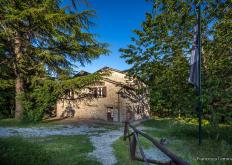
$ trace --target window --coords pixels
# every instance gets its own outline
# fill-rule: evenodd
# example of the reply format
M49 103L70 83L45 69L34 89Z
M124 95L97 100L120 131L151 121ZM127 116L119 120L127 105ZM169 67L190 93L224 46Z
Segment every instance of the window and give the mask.
M137 114L141 114L141 110L139 106L138 106L136 110L136 112Z
M106 97L106 91L107 93L106 88L107 87L97 87L95 88L94 89L94 93L95 97Z
M135 108L136 110L137 115L138 114L142 114L144 110L144 107L142 106L137 105Z
M69 99L73 99L74 97L74 90L70 89L69 89L65 91L66 98Z

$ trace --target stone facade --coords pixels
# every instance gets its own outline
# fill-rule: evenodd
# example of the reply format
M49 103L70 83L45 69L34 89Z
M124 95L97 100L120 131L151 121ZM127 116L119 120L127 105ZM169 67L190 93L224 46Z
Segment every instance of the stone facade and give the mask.
M90 86L95 90L95 95L93 92L93 97L73 100L65 99L58 100L56 108L57 117L71 117L91 119L99 119L109 121L122 122L127 119L136 120L147 118L149 117L149 111L148 100L145 95L137 95L135 92L135 85L132 87L131 79L127 78L126 73L110 68L106 67L98 71L102 72L106 71L110 72L109 76L105 77L102 82L97 85ZM85 89L81 92L85 92L87 93L91 91L89 89Z

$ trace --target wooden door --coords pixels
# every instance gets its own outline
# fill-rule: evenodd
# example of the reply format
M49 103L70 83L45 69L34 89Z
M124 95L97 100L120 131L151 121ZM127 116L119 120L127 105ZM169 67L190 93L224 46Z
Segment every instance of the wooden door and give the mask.
M113 121L113 107L107 107L107 121Z

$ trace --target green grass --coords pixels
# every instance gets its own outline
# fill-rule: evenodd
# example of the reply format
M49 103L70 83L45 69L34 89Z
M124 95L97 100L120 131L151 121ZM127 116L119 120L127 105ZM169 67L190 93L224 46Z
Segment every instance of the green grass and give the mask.
M88 157L87 153L91 152L94 148L89 140L88 136L83 136L77 135L79 136L52 136L40 138L35 138L25 139L18 137L0 138L0 164L9 165L62 165L66 164L71 165L96 165L100 164L99 162L89 157Z
M169 143L165 146L178 156L182 157L183 159L188 161L192 165L228 165L232 164L232 160L224 161L215 161L211 160L205 161L195 160L198 158L213 158L218 157L222 158L224 157L232 159L232 126L225 125L221 125L216 129L211 127L205 122L203 129L203 141L201 146L198 145L197 133L198 129L197 124L194 120L182 120L184 119L179 120L170 118L162 119L155 118L142 123L142 126L156 128L153 130L149 130L145 131L145 132L158 140L161 138L166 138ZM115 152L119 162L123 162L125 164L131 163L129 152L128 142L125 142L120 138L114 145ZM144 148L148 148L152 145L145 139L140 137L141 143L143 144Z
M177 138L178 140L193 139L197 139L198 128L198 124L196 123L188 123L187 121L176 119L169 119L171 118L165 119L159 119L155 118L157 119L153 119L143 122L143 126L149 127L158 128L157 130L153 131L146 131L152 134L156 137L162 137L164 136ZM202 127L203 129L203 134L202 132L203 139L208 140L212 140L216 142L223 141L225 141L231 145L232 145L232 126L228 125L219 125L219 127L218 128L214 128L212 127L208 124L207 124Z
M196 123L189 123L182 121L184 120L179 121L176 119L163 119L165 120L159 119L155 119L142 123L146 126L164 128L160 131L145 131L154 137L160 138L162 137L166 138L171 142L166 146L176 154L188 161L192 164L212 165L217 164L231 164L232 161L200 161L195 159L200 158L206 157L204 158L213 158L217 157L224 158L222 157L231 158L232 152L232 127L230 126L220 125L219 128L213 128L209 125L205 125L203 128L203 141L201 146L198 145L197 132L198 134L198 127Z
M45 121L47 122L44 121L35 123L22 121L16 119L10 118L6 119L0 119L0 127L46 127L53 126L58 123L55 122L49 122Z
M114 151L114 152L116 156L118 161L116 165L142 165L143 163L141 162L133 161L130 159L129 146L127 141L123 141L123 138L118 139L113 145Z

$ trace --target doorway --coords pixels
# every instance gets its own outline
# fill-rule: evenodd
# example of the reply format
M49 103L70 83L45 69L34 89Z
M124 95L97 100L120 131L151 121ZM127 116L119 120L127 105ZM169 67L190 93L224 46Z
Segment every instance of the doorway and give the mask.
M114 116L113 113L113 107L107 107L107 121L113 121Z

